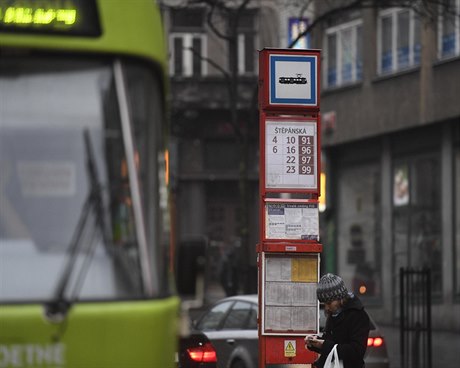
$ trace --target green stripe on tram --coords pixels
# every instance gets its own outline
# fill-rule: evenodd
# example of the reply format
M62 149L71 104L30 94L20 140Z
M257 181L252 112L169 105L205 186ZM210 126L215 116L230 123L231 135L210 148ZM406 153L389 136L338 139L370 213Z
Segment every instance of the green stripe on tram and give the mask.
M178 297L145 301L104 303L87 303L77 304L71 309L67 320L59 324L48 322L43 315L43 307L39 305L22 305L0 306L0 366L6 368L19 367L40 367L103 368L172 367L176 350L177 325L170 321L177 321Z

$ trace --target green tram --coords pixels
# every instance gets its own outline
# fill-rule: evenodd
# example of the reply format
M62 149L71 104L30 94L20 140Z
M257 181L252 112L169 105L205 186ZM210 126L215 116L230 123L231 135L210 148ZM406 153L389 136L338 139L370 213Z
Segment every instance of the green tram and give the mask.
M167 127L165 118L167 84L165 43L159 10L153 0L0 0L0 367L99 368L174 368L179 304L171 279L170 222L167 197L168 177Z

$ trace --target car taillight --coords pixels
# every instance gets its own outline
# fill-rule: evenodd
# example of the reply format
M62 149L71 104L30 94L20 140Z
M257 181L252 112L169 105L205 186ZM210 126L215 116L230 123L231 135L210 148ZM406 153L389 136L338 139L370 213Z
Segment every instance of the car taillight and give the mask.
M214 348L211 343L208 342L203 345L187 349L187 351L190 357L193 361L200 362L204 362L208 363L213 362L217 362L216 352Z
M378 347L382 346L384 341L382 337L369 337L367 341L367 346L370 347Z

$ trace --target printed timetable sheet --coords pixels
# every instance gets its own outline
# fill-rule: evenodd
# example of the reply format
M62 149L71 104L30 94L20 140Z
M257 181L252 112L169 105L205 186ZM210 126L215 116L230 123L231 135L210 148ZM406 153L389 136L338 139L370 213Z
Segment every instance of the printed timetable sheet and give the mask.
M266 173L265 184L267 189L296 189L317 190L318 161L317 138L317 125L316 121L290 121L266 120L266 127L265 158L265 169Z
M265 233L267 239L287 239L310 240L319 240L319 226L318 203L266 203L265 216L266 216L265 223L266 228Z
M315 331L317 328L317 308L316 285L318 277L318 260L317 256L306 256L295 258L284 256L267 256L265 260L264 293L264 327L266 331L288 331L292 330Z

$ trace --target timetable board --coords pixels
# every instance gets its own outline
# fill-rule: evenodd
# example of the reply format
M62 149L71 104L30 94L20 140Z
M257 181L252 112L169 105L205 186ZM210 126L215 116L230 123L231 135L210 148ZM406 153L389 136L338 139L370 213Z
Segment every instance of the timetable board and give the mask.
M311 191L318 191L318 132L316 120L291 120L285 121L278 119L267 119L265 126L265 185L266 189L291 189Z
M284 202L277 202L275 203L265 203L265 239L288 240L300 240L319 241L319 222L318 203Z
M263 283L262 334L276 334L289 332L290 335L310 333L318 333L318 305L316 293L319 271L319 254L285 255L263 253Z

